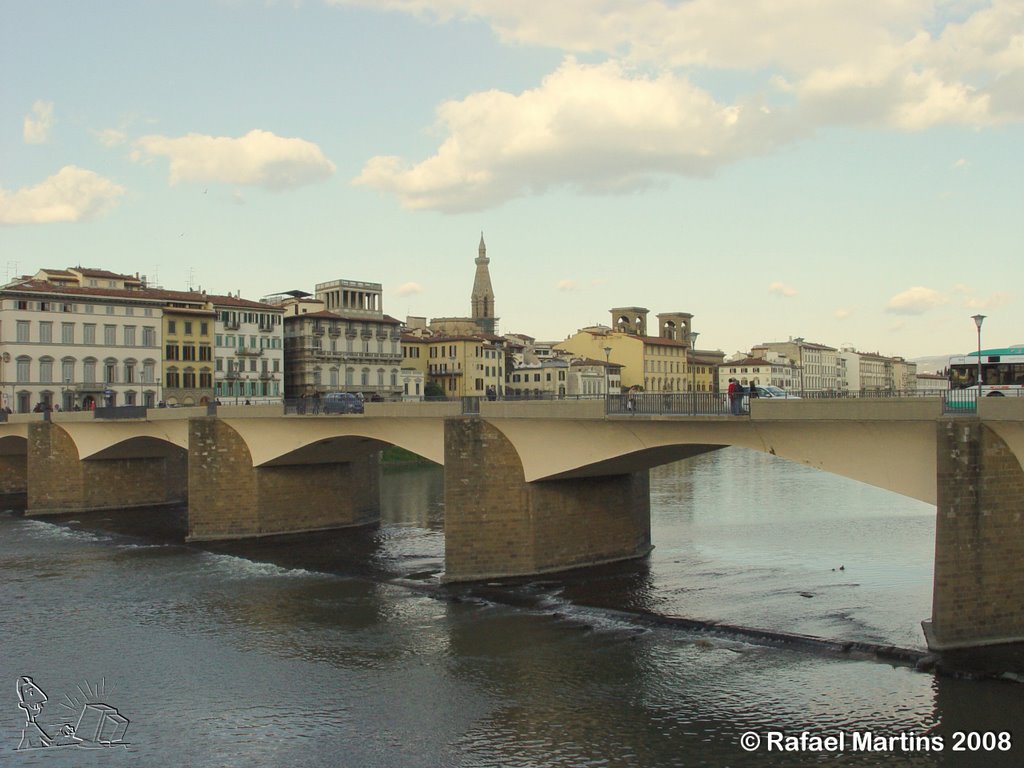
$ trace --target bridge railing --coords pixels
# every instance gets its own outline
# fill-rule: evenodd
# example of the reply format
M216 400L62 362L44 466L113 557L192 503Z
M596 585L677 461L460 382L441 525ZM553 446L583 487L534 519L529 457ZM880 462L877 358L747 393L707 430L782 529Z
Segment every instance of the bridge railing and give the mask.
M731 412L727 394L712 392L635 392L618 395L610 395L607 400L607 414L614 415L727 415Z

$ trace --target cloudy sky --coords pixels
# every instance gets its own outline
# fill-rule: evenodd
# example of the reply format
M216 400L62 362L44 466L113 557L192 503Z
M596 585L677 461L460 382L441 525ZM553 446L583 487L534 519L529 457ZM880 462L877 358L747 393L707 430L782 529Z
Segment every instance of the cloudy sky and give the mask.
M693 313L700 347L734 352L756 343L793 337L911 357L971 350L977 344L971 314L985 313L984 347L1024 341L1024 0L280 0L2 1L0 15L0 278L77 264L145 275L168 288L196 287L254 298L341 277L384 283L384 310L395 317L468 315L477 244L484 232L502 330L558 341L585 325L608 322L613 305Z

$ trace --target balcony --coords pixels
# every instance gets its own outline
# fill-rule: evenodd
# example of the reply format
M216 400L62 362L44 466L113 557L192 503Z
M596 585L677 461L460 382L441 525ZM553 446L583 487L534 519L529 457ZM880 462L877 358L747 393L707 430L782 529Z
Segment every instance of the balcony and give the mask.
M240 322L237 320L229 320L224 322L224 328L227 330L240 330Z
M236 347L236 354L239 356L261 356L265 349L258 347L251 347L245 346L245 347Z
M273 332L276 327L272 324L260 323L258 326L258 330L261 332Z
M312 335L317 336L323 336L324 332L324 327L319 325L314 325L311 330Z
M334 326L329 327L329 334L332 338L336 338L340 337L341 333L340 327Z

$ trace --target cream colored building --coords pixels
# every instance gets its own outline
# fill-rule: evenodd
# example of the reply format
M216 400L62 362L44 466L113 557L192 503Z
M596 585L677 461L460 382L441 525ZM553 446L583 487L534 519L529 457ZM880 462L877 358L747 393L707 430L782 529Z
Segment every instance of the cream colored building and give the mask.
M794 389L809 392L838 392L837 359L838 349L824 345L808 342L801 337L784 342L770 342L760 344L751 349L751 357L763 358L768 351L776 352L792 360L796 364L798 379L794 384Z
M470 397L485 397L491 387L497 396L504 395L504 358L503 339L489 334L463 335L424 334L407 334L402 337L403 357L403 367L421 371L425 374L426 380L439 386L448 398Z
M723 363L719 367L718 383L719 391L723 392L727 390L729 378L735 378L743 385L748 387L752 384L762 386L771 385L790 392L797 378L796 368L790 361L776 356L776 360L772 361L760 358L748 357Z

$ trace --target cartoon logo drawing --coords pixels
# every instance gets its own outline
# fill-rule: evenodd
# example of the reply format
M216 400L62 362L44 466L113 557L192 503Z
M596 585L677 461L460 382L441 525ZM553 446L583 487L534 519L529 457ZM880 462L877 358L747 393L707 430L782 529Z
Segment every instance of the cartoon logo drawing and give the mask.
M85 683L88 692L78 689L84 701L79 702L66 695L69 705L62 702L59 705L75 713L81 706L76 725L66 722L59 728L54 736L50 736L38 721L48 697L29 675L17 679L18 706L25 711L26 720L17 750L73 746L88 748L100 748L126 745L124 738L130 721L114 707L98 701L98 697L105 692L105 681L94 688Z

